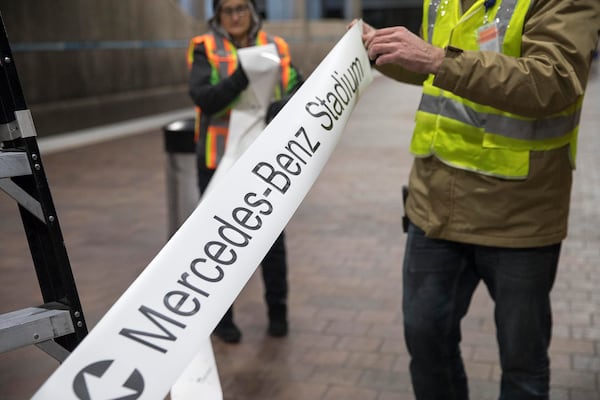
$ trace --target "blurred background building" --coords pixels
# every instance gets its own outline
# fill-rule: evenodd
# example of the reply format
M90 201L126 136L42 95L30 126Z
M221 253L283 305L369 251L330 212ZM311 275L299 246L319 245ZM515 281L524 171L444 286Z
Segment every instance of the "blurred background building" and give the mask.
M190 38L205 31L205 22L212 14L212 0L0 0L0 11L6 28L28 106L32 112L39 137L71 131L192 107L187 91L187 72L185 52ZM415 31L420 27L421 2L417 0L257 0L258 7L269 31L283 36L290 42L293 58L306 77L344 33L349 20L361 17L376 27L403 24Z

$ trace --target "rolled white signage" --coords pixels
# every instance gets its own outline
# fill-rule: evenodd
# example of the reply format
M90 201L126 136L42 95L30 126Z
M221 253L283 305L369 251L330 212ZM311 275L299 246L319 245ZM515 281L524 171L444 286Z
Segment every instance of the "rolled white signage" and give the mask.
M205 344L206 339L247 282L266 253L292 216L314 183L338 142L359 96L372 80L371 67L361 39L362 24L357 24L345 34L281 111L211 190L181 227L73 352L32 397L47 400L163 399L173 384Z
M224 155L204 192L207 193L219 184L220 179L247 149L264 129L267 110L274 94L276 82L280 75L280 59L274 44L238 49L238 58L248 78L249 84L247 89L243 91L231 112L227 144ZM170 392L171 400L194 400L202 393L202 400L223 400L223 395L210 337L198 339L204 341L203 347L173 385Z

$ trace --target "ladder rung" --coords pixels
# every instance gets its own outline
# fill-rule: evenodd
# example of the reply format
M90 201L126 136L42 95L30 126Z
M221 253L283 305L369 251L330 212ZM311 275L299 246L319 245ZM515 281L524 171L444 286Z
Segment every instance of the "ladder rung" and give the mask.
M25 152L12 152L0 151L0 178L7 178L17 176L30 175L32 172Z
M38 343L58 337L66 335L74 332L74 327L68 310L47 309L38 307L30 307L0 315L0 353L15 349L21 347Z

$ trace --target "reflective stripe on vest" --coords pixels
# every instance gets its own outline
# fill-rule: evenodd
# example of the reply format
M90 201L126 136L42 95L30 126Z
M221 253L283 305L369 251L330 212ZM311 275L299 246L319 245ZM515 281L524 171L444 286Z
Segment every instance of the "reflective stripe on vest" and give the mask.
M419 107L420 111L447 117L475 127L485 127L486 133L501 135L520 140L543 140L559 138L576 128L579 123L580 113L569 112L564 115L559 114L545 119L517 119L499 114L481 113L466 105L449 98L439 101L439 97L424 94Z
M196 45L203 43L205 47L207 58L212 67L211 83L215 84L234 73L238 64L237 50L231 42L223 38L216 38L211 33L193 38L188 55L188 64L190 68L193 61L193 51ZM231 106L210 117L210 123L206 129L205 140L205 163L208 168L215 169L224 153L227 138ZM291 65L289 49L285 41L278 37L269 37L265 31L260 31L257 36L255 45L275 44L280 57L280 74L281 78L275 89L274 99L279 99L287 92L290 79L290 71ZM202 113L200 108L196 106L195 140L199 140L202 133L201 123Z
M434 154L449 165L489 175L517 179L525 178L529 171L529 152L533 150L549 150L567 145L571 146L572 160L575 161L576 139L583 97L567 109L545 118L536 119L510 113L476 103L433 86L434 76L430 75L424 84L423 95L416 117L416 124L411 145L411 152L417 156L427 156ZM477 0L463 15L460 0L432 0L424 3L423 23L425 40L438 47L452 45L465 50L479 50L476 35L478 29L483 26L486 19L496 23L502 53L515 57L521 56L521 37L526 15L532 4L532 0L500 0L486 13L483 0Z

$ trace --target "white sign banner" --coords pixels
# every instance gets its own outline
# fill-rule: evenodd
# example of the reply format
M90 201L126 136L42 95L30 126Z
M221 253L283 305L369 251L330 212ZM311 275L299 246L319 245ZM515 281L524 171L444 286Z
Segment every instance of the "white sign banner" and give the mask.
M240 49L238 53L239 61L248 77L249 85L242 93L231 113L227 143L225 153L205 192L206 193L218 185L219 181L264 129L267 110L271 100L274 96L275 85L280 75L280 60L274 43L263 46L256 46ZM203 400L223 400L223 396L210 337L205 337L204 347L174 384L170 392L171 400L189 400L196 399L201 392Z
M202 201L182 226L74 351L41 387L32 398L48 400L162 399L202 347L221 317L239 294L272 244L288 222L314 183L333 151L360 95L372 80L370 63L361 41L361 24L355 24L336 45L282 110Z

